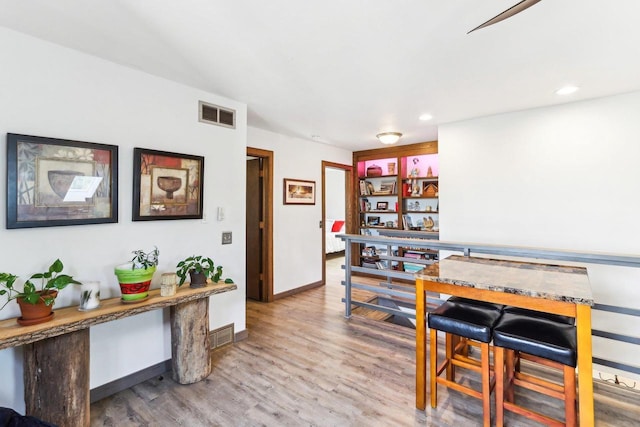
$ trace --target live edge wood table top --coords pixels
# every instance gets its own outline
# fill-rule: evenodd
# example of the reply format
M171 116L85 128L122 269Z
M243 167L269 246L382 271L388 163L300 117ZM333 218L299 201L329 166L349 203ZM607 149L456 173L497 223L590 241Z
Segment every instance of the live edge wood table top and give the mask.
M594 424L592 365L591 308L594 302L586 268L548 264L458 256L451 256L429 266L416 274L416 407L423 410L426 405L426 292L435 292L503 304L574 317L576 321L578 353L578 374L580 425L589 426Z
M191 288L187 285L180 287L175 295L162 297L159 289L150 290L148 299L138 303L122 303L121 298L113 298L102 300L100 307L89 311L78 311L77 306L54 309L54 319L48 322L29 326L22 326L18 325L15 318L0 321L0 350L31 343L44 339L88 328L95 325L186 302L197 300L212 295L237 289L236 284L217 283L208 285L202 288Z

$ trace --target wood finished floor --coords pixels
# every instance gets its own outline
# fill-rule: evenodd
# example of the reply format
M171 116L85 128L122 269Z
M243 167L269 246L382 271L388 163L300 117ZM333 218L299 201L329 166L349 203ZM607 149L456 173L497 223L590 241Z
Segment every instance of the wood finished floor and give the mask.
M344 307L340 301L344 290L339 284L343 274L339 267L342 261L338 259L329 261L327 286L309 291L268 304L247 301L248 339L212 352L213 373L205 380L187 387L171 381L170 373L135 386L91 405L91 426L416 426L479 426L480 402L453 391L439 388L439 408L420 411L415 409L414 363L415 357L414 330L355 318L348 320L343 317ZM640 426L640 394L604 384L596 384L596 426ZM540 402L533 399L532 403L554 414L560 414L563 407L548 400ZM540 425L507 413L507 425L523 427Z

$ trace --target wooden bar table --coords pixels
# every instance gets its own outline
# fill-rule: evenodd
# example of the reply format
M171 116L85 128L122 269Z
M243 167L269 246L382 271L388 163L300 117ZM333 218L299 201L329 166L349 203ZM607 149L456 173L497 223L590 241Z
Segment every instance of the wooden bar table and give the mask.
M238 289L235 284L219 283L200 288L181 287L174 296L161 297L159 289L151 290L149 299L133 304L123 304L120 298L113 298L101 301L101 306L91 311L78 311L76 307L68 307L54 310L54 320L42 324L27 326L18 325L15 318L0 321L0 350L11 347L24 346L24 377L26 413L63 427L90 426L90 396L89 365L90 349L89 330L91 326L171 306L172 358L174 380L182 384L188 384L201 380L210 374L211 370L209 335L208 296Z
M426 307L427 291L514 306L572 317L576 318L577 338L578 397L580 426L594 426L594 411L592 365L591 310L593 299L586 268L459 256L451 256L429 266L416 274L416 407L421 410L425 410L427 397L426 338L427 318Z

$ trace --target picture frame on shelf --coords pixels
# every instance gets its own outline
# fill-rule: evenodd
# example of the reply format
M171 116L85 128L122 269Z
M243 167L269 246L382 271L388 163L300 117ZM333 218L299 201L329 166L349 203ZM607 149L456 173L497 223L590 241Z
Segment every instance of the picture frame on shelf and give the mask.
M316 185L315 181L311 181L296 179L284 178L284 191L283 200L285 205L289 204L294 205L315 205L316 193Z
M203 209L204 157L194 155L138 148L134 148L133 183L132 221L195 219L203 219Z
M376 210L388 210L388 202L384 201L380 201L376 203Z
M7 138L7 229L110 223L118 223L118 146L88 142L8 133Z
M378 216L369 216L367 219L367 225L370 226L379 226L380 224L380 217Z
M437 183L425 181L427 182L423 182L422 193L423 197L438 197L438 187Z

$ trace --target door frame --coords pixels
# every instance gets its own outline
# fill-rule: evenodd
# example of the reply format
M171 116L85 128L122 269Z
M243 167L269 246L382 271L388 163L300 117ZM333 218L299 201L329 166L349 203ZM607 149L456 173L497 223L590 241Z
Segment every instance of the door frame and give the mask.
M347 235L353 233L353 217L354 213L353 204L353 166L349 165L326 161L322 160L322 167L321 181L322 189L322 263L322 284L326 285L326 180L325 173L327 168L340 169L345 172L345 231Z
M262 254L263 277L261 283L261 293L263 302L271 302L274 300L273 285L273 179L274 153L275 152L251 147L247 147L246 155L263 159L263 186L262 190L263 198L262 202L264 214L262 227L263 229Z

